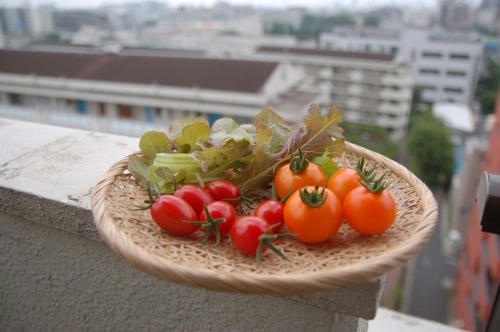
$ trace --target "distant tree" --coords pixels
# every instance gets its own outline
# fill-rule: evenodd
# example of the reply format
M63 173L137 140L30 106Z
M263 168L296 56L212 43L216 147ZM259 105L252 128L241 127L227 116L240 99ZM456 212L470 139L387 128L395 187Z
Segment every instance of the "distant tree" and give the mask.
M330 15L313 15L309 14L303 16L300 26L296 27L288 23L274 22L269 25L266 25L264 29L265 33L269 34L286 35L293 35L300 39L309 39L313 38L318 39L320 34L323 32L329 32L336 26L355 26L355 18L349 14L341 13L342 14Z
M380 23L379 20L378 16L372 14L368 14L364 19L364 26L371 27L378 27Z
M390 140L387 131L382 128L369 125L361 124L343 123L342 126L345 131L345 136L348 141L360 145L384 155L392 159L396 159L398 155L398 144Z
M481 112L484 114L488 114L493 113L495 105L496 98L498 93L500 89L500 63L496 61L491 58L486 59L485 67L482 73L479 78L476 92L476 96L479 101L481 105Z
M58 42L62 42L62 38L61 38L60 34L59 34L55 32L51 32L53 33L49 33L45 36L45 40L48 42L52 42L54 43Z
M437 190L442 189L446 191L449 189L453 172L453 146L450 140L450 134L442 121L437 118L429 111L425 111L415 116L408 137L408 147L410 158L410 169L432 189Z
M408 126L410 127L415 116L419 114L421 106L422 98L422 87L420 86L414 86L412 94L412 97L410 109L410 113L409 122Z

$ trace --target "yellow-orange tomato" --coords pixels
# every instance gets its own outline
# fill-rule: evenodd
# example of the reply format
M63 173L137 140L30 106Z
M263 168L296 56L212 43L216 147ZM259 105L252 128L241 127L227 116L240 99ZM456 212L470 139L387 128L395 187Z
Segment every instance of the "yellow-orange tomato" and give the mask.
M386 190L379 193L374 193L361 186L351 191L345 198L343 204L343 215L349 225L360 234L367 235L379 234L383 232L392 225L396 217L396 205L391 195Z
M338 171L332 175L328 182L327 187L335 193L340 201L342 203L349 192L355 188L362 186L358 179L358 174L356 170L352 169L347 169L347 168Z
M296 234L298 239L307 243L318 243L326 241L334 235L341 226L342 218L342 207L336 195L330 190L325 188L326 199L322 205L314 207L307 205L300 196L300 190L295 191L286 202L284 210L284 218L285 224L290 232ZM304 188L311 192L315 187L309 186ZM323 189L318 187L320 194Z
M316 185L321 186L325 185L326 177L322 170L315 163L310 163L304 171L300 173L294 173L290 167L290 163L289 163L282 166L275 175L274 180L274 185L276 193L279 198L283 198L290 193L305 186L314 186Z

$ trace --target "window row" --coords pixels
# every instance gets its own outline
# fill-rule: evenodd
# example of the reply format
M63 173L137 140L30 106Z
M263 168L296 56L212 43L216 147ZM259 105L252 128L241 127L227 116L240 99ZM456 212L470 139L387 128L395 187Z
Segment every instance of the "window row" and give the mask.
M447 76L458 77L462 77L466 76L466 72L461 70L448 70L445 72ZM432 75L438 75L440 74L440 70L435 68L421 68L420 71L421 74Z
M443 90L444 92L455 93L462 93L465 91L461 88L457 87L444 87ZM438 89L438 87L433 85L422 85L422 89L424 90L431 91L437 91Z
M470 59L470 55L469 54L461 53L451 53L448 55L449 59L456 60L466 60ZM422 57L427 58L443 58L443 53L432 51L423 51L422 53Z

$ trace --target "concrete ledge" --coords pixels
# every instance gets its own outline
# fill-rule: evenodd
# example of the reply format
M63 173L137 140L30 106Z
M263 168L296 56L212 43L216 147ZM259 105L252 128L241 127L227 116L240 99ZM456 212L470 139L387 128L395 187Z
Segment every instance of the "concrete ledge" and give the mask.
M138 305L150 308L149 297L159 289L163 289L166 301L180 301L179 306L170 308L164 306L167 315L198 315L194 309L202 310L208 297L224 302L218 306L233 313L233 320L243 319L235 312L241 310L245 312L244 306L266 308L263 312L274 314L274 306L289 308L289 314L295 317L303 317L305 311L318 327L345 326L367 329L362 319L371 319L375 316L384 283L379 279L370 283L332 291L291 297L256 296L216 293L187 287L159 280L136 270L125 264L100 241L93 222L90 210L90 194L92 187L112 164L138 149L138 139L4 119L0 119L0 218L2 222L2 244L5 260L0 268L2 280L9 277L12 283L16 283L13 271L17 270L20 276L27 272L41 276L44 284L53 276L45 266L52 266L62 279L80 278L74 270L81 274L93 273L101 279L115 275L113 284L107 281L84 281L79 290L85 294L73 294L87 302L92 300L84 296L87 292L93 292L96 300L113 305L113 301L118 301L120 306L129 301L130 292L142 299ZM19 297L26 301L23 305L36 305L28 298L15 292L26 292L20 287L2 287L2 292L8 292L1 298L12 299ZM57 293L47 296L56 302L70 301L75 306L87 305L76 302L66 295ZM40 265L30 252L43 256L44 264ZM98 295L100 291L108 292L113 299L103 299ZM64 256L61 252L73 252L72 257ZM85 237L78 239L67 233L72 233ZM32 291L46 294L46 290L36 289ZM24 234L20 235L15 230L18 226ZM144 282L152 289L145 292ZM69 282L63 282L62 288L69 286ZM26 280L29 289L33 280ZM93 258L86 262L90 251ZM12 316L17 313L5 308ZM15 250L16 243L24 243ZM102 282L110 288L102 289ZM24 245L24 251L15 253L17 249L21 250ZM82 267L77 266L77 261L81 261ZM46 229L40 224L52 227Z
M98 238L90 210L90 194L93 186L109 167L115 162L138 149L138 138L133 138L85 131L19 121L0 118L0 166L0 211L52 226L58 229L75 233L94 239Z

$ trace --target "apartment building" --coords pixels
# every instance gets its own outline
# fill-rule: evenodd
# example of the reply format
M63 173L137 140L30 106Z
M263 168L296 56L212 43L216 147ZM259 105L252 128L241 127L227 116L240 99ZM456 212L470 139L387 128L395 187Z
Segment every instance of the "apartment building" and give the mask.
M344 112L344 122L373 125L386 129L394 140L399 139L404 136L407 128L412 95L413 83L411 68L392 54L299 48L260 47L257 52L257 57L271 61L277 61L294 64L304 69L307 79L302 82L300 86L301 91L321 93L321 103L325 105L334 105Z
M423 29L385 30L376 29L356 30L342 29L331 33L323 34L320 38L320 44L322 48L329 49L378 52L389 54L397 54L401 59L414 65L414 79L415 85L421 86L423 90L422 100L429 105L436 102L458 102L472 106L482 57L483 44L479 39L466 34L453 34L446 32Z
M221 116L231 116L241 123L249 122L263 107L270 107L279 112L286 120L293 121L301 119L310 103L315 101L317 94L293 91L293 87L302 79L303 73L296 67L276 62L220 59L153 56L130 56L100 53L62 53L31 51L16 51L0 50L0 116L11 117L54 124L136 136L149 129L165 129L175 119L184 116L207 116L211 122Z

